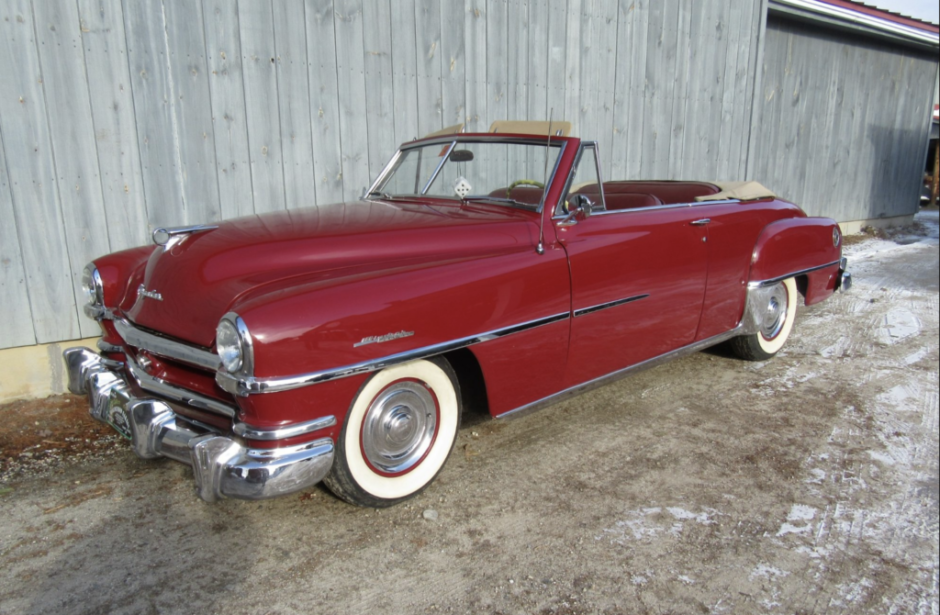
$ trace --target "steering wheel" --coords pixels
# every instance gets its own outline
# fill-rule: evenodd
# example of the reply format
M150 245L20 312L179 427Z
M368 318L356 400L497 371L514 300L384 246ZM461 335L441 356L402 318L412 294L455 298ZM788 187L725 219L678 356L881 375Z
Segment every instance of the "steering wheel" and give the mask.
M514 188L521 185L528 185L537 187L543 189L545 188L545 184L541 182L535 180L527 179L522 179L514 181L510 184L506 191L507 197L511 197L511 193Z

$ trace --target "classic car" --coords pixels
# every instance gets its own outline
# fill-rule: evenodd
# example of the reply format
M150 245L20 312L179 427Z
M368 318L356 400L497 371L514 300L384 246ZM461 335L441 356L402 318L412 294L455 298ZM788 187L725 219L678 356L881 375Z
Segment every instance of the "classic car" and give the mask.
M464 408L473 403L498 418L537 408L669 359L725 342L745 360L765 360L778 353L792 331L799 297L809 306L850 285L838 225L832 219L812 217L755 183L602 180L597 144L538 124L495 125L488 133L437 134L402 145L359 201L288 210L196 226L155 229L153 245L102 256L84 268L85 312L101 324L100 353L73 347L64 352L71 392L88 395L92 417L111 425L143 459L165 457L192 465L197 495L209 502L222 498L262 499L307 489L321 481L338 496L355 504L382 508L415 496L433 481L452 451Z

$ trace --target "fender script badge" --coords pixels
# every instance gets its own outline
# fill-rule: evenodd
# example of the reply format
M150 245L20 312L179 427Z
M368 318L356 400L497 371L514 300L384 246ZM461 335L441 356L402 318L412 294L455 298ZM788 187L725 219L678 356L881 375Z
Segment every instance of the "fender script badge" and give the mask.
M163 297L159 292L146 290L145 286L142 284L137 288L137 293L138 299L143 298L147 298L154 299L159 301L163 301Z
M353 345L357 347L369 344L386 342L408 337L415 335L413 331L401 331L399 332L394 332L379 336L371 336L363 338L360 342Z

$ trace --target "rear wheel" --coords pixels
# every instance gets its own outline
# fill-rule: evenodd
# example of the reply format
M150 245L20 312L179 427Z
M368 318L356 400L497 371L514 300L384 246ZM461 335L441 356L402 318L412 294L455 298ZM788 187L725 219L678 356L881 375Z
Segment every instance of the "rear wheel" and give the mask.
M758 333L736 337L729 342L731 349L742 359L753 361L763 361L775 356L785 343L792 329L797 310L797 288L794 278L789 278L763 291L758 314Z
M433 481L450 455L460 423L461 404L456 374L444 359L436 359L421 360L387 368L371 376L360 390L351 407L337 443L332 469L323 481L336 495L353 504L372 507L390 506L417 495Z

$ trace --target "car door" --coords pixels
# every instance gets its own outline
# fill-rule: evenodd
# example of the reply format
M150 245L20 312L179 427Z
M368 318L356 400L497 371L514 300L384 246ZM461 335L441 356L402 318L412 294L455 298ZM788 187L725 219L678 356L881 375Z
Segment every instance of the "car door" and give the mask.
M568 255L572 289L571 328L565 385L570 387L641 362L694 342L701 315L707 276L707 233L704 221L698 219L695 206L656 206L622 210L606 210L595 144L585 143L563 194L571 209L578 205L577 193L596 194L595 210L588 216L577 212L565 214L563 203L553 220L557 237Z

